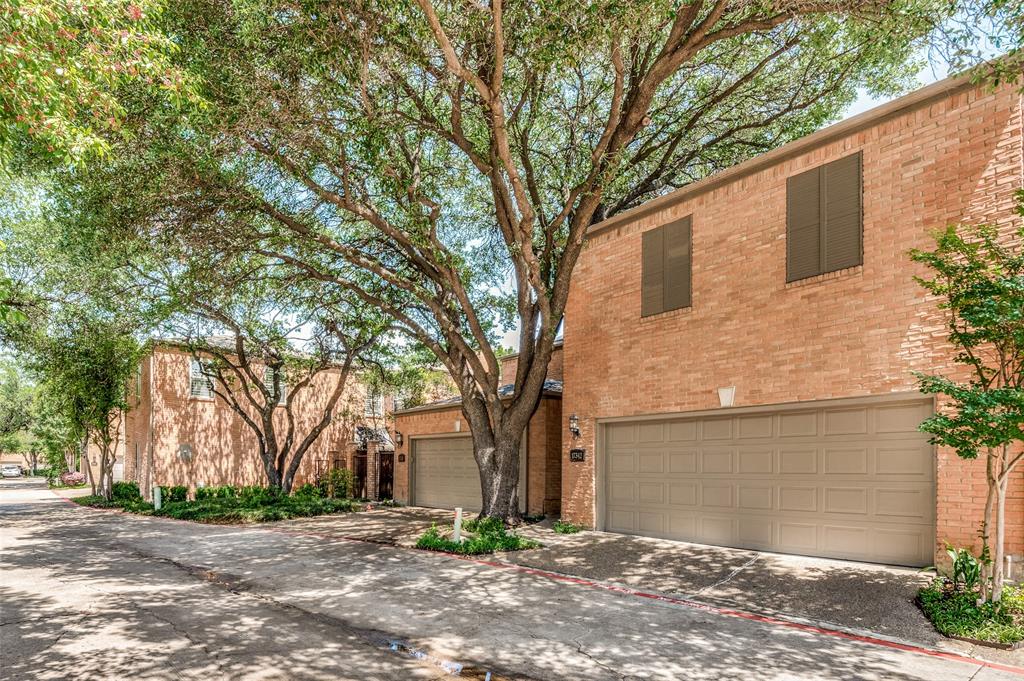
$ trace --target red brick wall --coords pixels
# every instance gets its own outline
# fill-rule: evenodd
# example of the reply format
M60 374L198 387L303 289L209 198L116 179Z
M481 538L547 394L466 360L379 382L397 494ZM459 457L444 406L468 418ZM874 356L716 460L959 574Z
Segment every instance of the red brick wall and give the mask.
M560 504L561 468L561 445L559 425L562 401L558 398L544 398L529 423L527 437L527 501L526 506L528 514L558 514ZM409 503L409 463L410 439L417 436L443 434L470 433L469 426L458 405L446 408L400 414L396 416L396 429L403 433L403 444L396 447L394 497L398 502Z
M564 355L562 343L559 342L553 349L551 360L548 366L547 379L563 381L564 369L563 359ZM501 359L500 366L501 384L507 384L514 383L517 373L518 354L513 354Z
M189 354L176 349L159 347L143 363L143 393L140 402L129 411L127 437L126 478L138 480L147 493L150 479L157 485L265 485L267 480L258 452L256 437L242 419L221 398L205 399L190 397ZM352 442L352 425L362 414L361 390L348 389L336 407L332 421L306 453L296 478L296 486L312 479L318 458L323 466L328 463L328 452L349 450ZM296 435L300 440L321 416L323 407L337 380L337 373L324 373L319 375L297 398L292 410L296 415ZM180 444L190 444L194 454L192 461L183 461L177 453ZM134 449L137 442L140 448L141 470L136 471L134 465ZM280 433L284 432L284 409L278 412ZM152 476L148 473L152 460Z
M910 248L932 246L931 231L953 222L993 222L1006 227L1013 224L1013 190L1023 186L1020 96L1010 87L992 93L965 87L949 96L743 176L591 237L574 274L565 324L566 369L563 411L580 415L583 445L594 451L596 418L693 411L718 407L716 387L736 385L736 407L915 390L913 371L960 372L946 343L944 318L911 277L924 271L906 258ZM792 284L786 284L786 177L860 150L864 156L864 266ZM640 319L641 232L692 213L692 308ZM937 540L969 545L975 541L984 495L983 461L966 462L941 449L937 454ZM568 438L563 447L563 515L586 525L594 525L594 456L581 463L567 463ZM1013 554L1024 552L1024 472L1021 468L1010 483L1008 548Z

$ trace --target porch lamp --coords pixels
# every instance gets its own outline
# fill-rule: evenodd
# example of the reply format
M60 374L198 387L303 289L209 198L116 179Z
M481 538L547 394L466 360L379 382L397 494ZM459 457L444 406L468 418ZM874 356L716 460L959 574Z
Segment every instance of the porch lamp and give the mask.
M574 440L580 437L581 433L579 425L579 417L574 413L570 415L568 422L569 422L569 430Z
M394 431L395 440L395 444L400 447L403 443L403 436L401 432L397 430Z

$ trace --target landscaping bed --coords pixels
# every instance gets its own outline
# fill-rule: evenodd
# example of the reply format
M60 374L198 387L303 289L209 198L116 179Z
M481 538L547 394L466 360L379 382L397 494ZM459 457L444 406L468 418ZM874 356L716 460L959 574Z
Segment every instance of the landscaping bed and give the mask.
M247 524L356 511L360 506L351 499L327 498L320 496L305 487L288 496L276 494L270 489L258 487L233 488L228 486L197 489L197 500L190 501L184 498L183 488L166 488L165 502L159 511L152 504L143 500L135 483L115 483L111 500L91 495L73 499L74 503L97 508L116 508L132 513L214 524Z
M442 529L434 525L417 540L416 547L422 549L464 555L475 555L488 554L500 551L516 551L541 547L539 542L521 537L507 528L500 520L493 518L467 519L462 525L462 536L460 542L455 542L453 536L454 528L450 526Z
M949 637L1008 648L1018 647L1024 639L1024 586L1005 585L1001 603L977 605L978 592L972 589L956 589L947 579L939 578L930 585L921 589L918 595L918 604L939 633Z

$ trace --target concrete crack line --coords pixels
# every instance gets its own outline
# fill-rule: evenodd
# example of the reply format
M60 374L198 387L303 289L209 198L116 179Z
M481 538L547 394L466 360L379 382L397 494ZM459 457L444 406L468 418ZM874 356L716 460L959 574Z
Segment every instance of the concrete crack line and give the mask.
M627 681L633 677L618 670L598 659L584 649L584 644L579 638L573 640L577 647L576 653L581 655L591 661L599 667L615 675L621 681Z
M727 583L737 576L741 572L759 560L762 554L756 554L748 560L748 561L734 569L724 578L710 585L705 586L689 595L688 597L692 598L704 592L715 589Z

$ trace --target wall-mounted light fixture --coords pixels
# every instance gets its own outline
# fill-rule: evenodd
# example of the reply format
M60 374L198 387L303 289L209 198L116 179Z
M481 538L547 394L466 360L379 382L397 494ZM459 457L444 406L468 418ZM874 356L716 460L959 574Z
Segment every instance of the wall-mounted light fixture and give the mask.
M574 412L569 418L569 431L574 440L580 437L581 433L579 425L579 418Z
M401 432L395 429L394 433L395 445L400 447L403 443L403 436Z
M721 407L729 407L733 406L735 397L736 387L734 386L730 386L726 387L722 387L718 388L718 393Z

